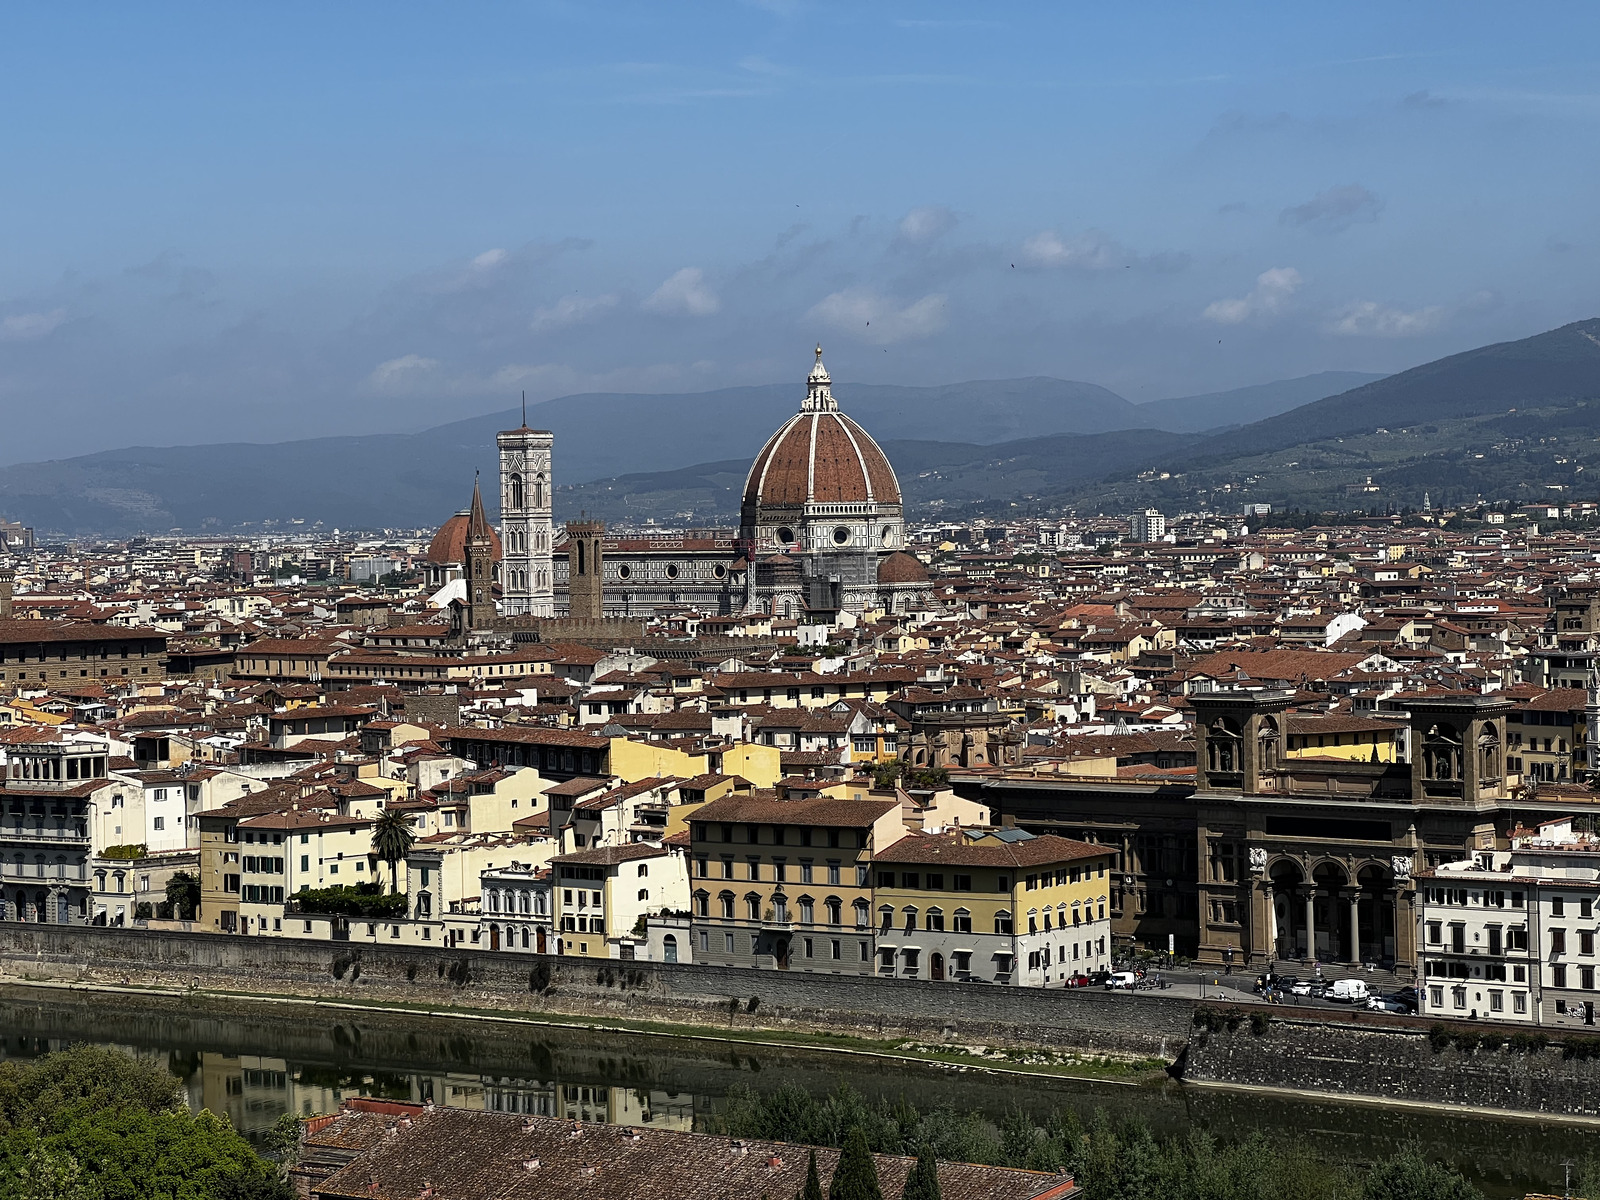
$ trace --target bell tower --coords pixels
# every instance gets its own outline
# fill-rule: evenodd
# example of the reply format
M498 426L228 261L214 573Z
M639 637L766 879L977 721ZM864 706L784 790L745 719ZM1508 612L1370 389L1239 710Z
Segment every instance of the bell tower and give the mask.
M492 629L498 616L494 597L494 538L484 510L478 481L475 476L474 490L469 513L469 522L464 552L467 596L465 627L470 631Z
M603 552L605 525L602 521L582 520L566 524L569 565L568 579L569 601L568 611L571 618L598 620L604 617Z
M552 473L553 433L527 427L525 397L521 427L497 433L500 479L500 533L502 544L502 610L508 616L552 617L554 613L552 554L554 535L552 520Z

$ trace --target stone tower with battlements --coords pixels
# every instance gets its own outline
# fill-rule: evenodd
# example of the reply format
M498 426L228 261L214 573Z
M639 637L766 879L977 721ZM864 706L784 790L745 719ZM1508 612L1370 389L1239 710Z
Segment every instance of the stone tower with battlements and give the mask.
M605 525L602 521L582 520L567 523L569 617L597 620L604 616L603 555Z

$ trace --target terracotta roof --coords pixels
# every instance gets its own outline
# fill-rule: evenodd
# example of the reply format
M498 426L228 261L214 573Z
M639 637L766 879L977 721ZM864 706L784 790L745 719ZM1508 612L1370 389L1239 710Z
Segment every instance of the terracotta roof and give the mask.
M928 835L912 834L873 854L874 862L888 862L1005 867L1026 867L1112 855L1113 847L1096 845L1052 835L1042 835L1015 841L1005 841L989 836L979 841L963 831L950 834Z
M711 821L867 828L886 813L899 808L898 801L850 800L829 798L786 800L777 800L769 794L765 796L751 795L732 795L709 802L695 812L692 819L696 821Z

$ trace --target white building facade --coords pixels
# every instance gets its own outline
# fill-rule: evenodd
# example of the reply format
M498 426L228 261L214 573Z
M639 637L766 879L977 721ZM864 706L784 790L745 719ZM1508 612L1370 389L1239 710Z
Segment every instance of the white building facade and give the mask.
M553 617L555 613L552 553L555 538L552 520L552 465L553 435L550 431L529 429L525 423L518 429L497 433L501 489L500 513L502 613L507 616Z

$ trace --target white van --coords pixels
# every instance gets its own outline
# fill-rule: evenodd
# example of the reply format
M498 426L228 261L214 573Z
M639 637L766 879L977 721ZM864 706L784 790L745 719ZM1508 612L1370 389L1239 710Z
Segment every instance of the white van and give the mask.
M1134 972L1113 972L1104 984L1105 990L1112 990L1121 989L1132 990L1137 982L1137 977Z
M1328 998L1335 1001L1350 1003L1364 1003L1371 997L1366 981L1360 979L1350 978L1335 981L1328 993Z

